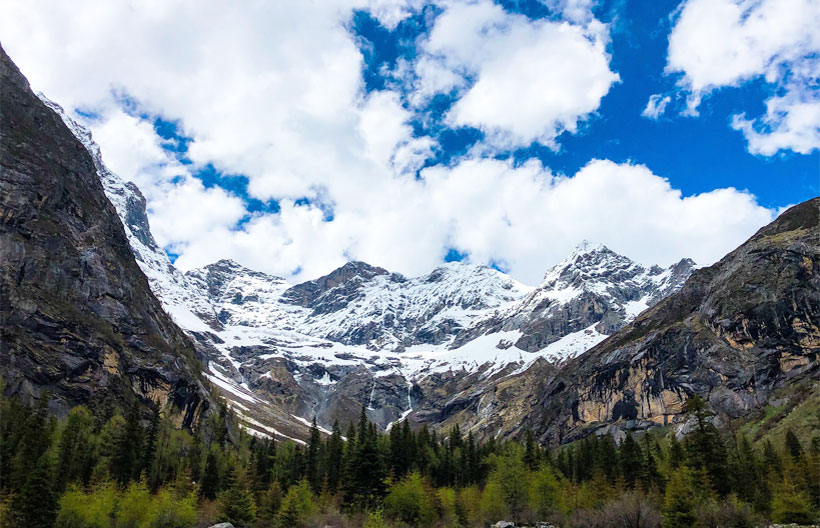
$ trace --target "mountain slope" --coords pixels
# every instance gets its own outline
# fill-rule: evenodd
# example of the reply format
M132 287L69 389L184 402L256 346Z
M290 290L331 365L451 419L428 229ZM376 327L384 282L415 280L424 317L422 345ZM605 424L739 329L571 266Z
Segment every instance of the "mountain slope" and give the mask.
M0 286L2 290L0 356L0 369L7 393L16 393L26 399L37 398L49 391L51 408L61 414L75 404L86 403L99 407L132 400L134 394L141 398L174 403L183 410L180 420L187 427L207 407L192 343L164 312L136 263L116 211L106 197L90 154L58 117L32 93L24 77L0 47L0 144L2 176L0 203Z
M738 417L767 404L770 393L783 385L805 378L818 379L818 354L820 350L820 197L793 207L713 266L695 271L682 288L639 316L636 320L566 366L561 372L549 377L539 392L538 404L526 423L536 428L545 440L562 441L602 428L637 429L654 425L680 422L683 402L694 393L702 395L722 417Z

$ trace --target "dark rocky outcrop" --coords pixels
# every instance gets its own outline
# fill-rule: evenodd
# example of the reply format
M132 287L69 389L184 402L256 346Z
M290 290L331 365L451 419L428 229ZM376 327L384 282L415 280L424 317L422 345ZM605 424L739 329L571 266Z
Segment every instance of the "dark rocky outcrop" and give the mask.
M0 332L0 371L7 394L17 394L26 399L39 398L48 391L51 409L60 414L75 404L87 403L96 408L126 404L136 396L146 404L150 400L177 405L179 425L190 425L208 405L199 377L200 366L189 339L164 312L134 258L116 210L106 197L91 155L56 113L31 92L26 79L0 48L0 217Z
M554 442L570 440L598 430L640 429L682 421L683 403L694 393L704 397L720 417L737 418L765 405L772 391L805 378L818 378L818 355L820 351L820 197L791 208L715 265L695 271L680 291L665 298L618 332L569 363L558 372L543 372L547 383L534 410L524 422L541 433L542 439Z

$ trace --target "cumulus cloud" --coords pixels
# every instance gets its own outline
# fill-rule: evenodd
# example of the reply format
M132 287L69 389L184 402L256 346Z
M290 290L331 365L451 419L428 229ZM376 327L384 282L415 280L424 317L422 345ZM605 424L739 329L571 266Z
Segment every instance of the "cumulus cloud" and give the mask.
M753 153L771 155L781 150L792 150L807 153L820 147L820 34L820 4L815 0L688 0L683 4L669 39L667 71L682 73L681 85L690 93L689 113L695 113L702 96L722 87L736 86L756 78L762 78L773 87L774 94L766 101L766 113L758 118L748 118L744 115L734 116L733 127L743 132Z
M207 241L201 239L187 248L180 260L183 267L199 266L227 254L254 267L286 275L301 266L303 276L314 277L352 258L362 260L410 275L424 274L440 262L447 247L469 254L469 260L477 263L500 262L517 278L531 284L538 283L547 267L564 257L583 238L601 242L642 262L667 265L687 255L701 264L713 263L775 217L776 211L759 206L751 194L730 188L685 197L666 180L643 166L594 160L572 176L556 175L534 160L517 167L504 160L470 158L451 167L437 166L424 169L420 180L403 179L372 194L363 195L355 207L337 207L333 222L324 222L318 210L285 204L281 214L255 218L240 231L219 230Z
M421 53L416 62L416 101L424 101L435 93L459 92L459 97L446 118L452 126L471 126L485 131L488 145L504 148L527 145L534 141L555 146L555 138L564 131L575 132L580 121L598 108L602 98L620 77L609 69L609 57L606 50L608 35L606 26L586 15L588 6L586 2L564 2L564 7L582 24L544 20L531 20L521 15L508 13L501 7L489 1L449 4L437 19L429 36L421 45Z
M218 187L206 189L201 181L191 175L189 167L182 164L164 148L164 140L158 136L150 123L145 120L130 115L118 108L112 108L89 124L96 142L100 145L103 158L107 165L125 180L135 182L146 198L153 234L160 245L176 250L177 246L216 228L228 228L234 225L247 214L242 200Z

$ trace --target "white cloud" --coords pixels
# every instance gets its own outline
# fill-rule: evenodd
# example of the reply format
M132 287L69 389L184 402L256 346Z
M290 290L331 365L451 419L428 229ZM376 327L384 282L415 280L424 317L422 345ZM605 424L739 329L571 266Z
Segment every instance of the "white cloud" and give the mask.
M136 181L147 197L152 228L159 242L180 254L178 265L185 269L230 257L250 267L300 280L315 277L353 258L412 275L426 272L440 262L448 246L470 254L474 262L505 261L517 278L533 283L583 237L598 241L644 261L666 264L687 255L705 264L721 256L773 217L749 194L729 188L687 198L645 167L596 160L571 177L554 175L534 160L517 167L508 162L468 156L451 166L428 167L415 174L437 147L433 139L414 137L409 123L414 114L391 89L365 95L362 84L362 57L345 25L356 2L314 2L231 4L216 1L123 3L117 2L17 2L1 0L3 45L35 87L67 108L86 108L100 115L91 125L106 162L124 178ZM454 123L478 123L496 142L552 141L560 130L574 130L618 78L608 68L605 28L589 17L578 23L533 22L484 1L463 6L449 5L423 44L422 58L413 65L420 97L455 88L463 96L450 115ZM140 112L177 121L192 141L188 153L197 166L210 162L224 172L248 176L248 192L255 198L280 200L280 213L249 213L241 199L218 187L208 189L166 151L150 122L125 113L115 93L130 94ZM400 4L389 3L380 17L388 25L407 15ZM310 196L312 205L296 205L296 198ZM334 220L325 221L329 207Z
M136 183L146 197L152 232L160 245L174 248L178 245L220 227L227 228L234 225L247 214L242 200L217 187L206 189L199 180L191 176L188 167L180 163L163 148L162 140L147 121L127 114L117 107L109 110L98 119L88 123L95 141L99 144L106 165L124 179Z
M751 194L729 188L687 197L642 165L619 164L596 159L571 177L554 175L534 160L516 168L507 162L493 159L466 159L452 167L435 166L422 170L422 180L403 179L362 198L355 207L337 207L335 220L325 223L319 210L285 204L281 214L256 218L240 231L218 230L208 240L200 239L186 248L179 262L182 267L200 266L226 254L250 266L285 275L303 266L301 277L313 277L353 258L411 275L425 273L440 262L446 246L469 254L472 262L503 261L515 277L532 284L538 283L547 267L564 257L580 239L592 239L645 263L669 264L687 255L703 265L716 261L774 218L775 211L759 206Z
M745 134L751 152L767 155L790 149L804 154L820 147L820 120L816 109L820 102L818 86L820 79L820 3L815 0L689 0L684 3L669 39L667 71L682 72L681 84L690 94L689 113L696 113L698 104L703 96L720 87L738 86L747 81L762 77L778 91L767 102L767 113L758 119L748 119L744 116L734 116L733 126Z
M575 132L579 122L597 109L602 98L620 77L609 69L609 57L606 51L608 35L606 26L593 19L581 16L582 7L573 2L566 4L575 17L582 17L584 24L543 20L533 21L521 15L507 13L502 7L487 1L466 3L451 3L437 19L429 36L421 45L422 52L414 67L417 76L415 102L423 101L437 93L459 90L460 96L446 118L452 126L470 126L482 129L488 136L486 143L501 148L527 145L534 140L555 147L555 138L564 131Z
M671 96L659 94L654 94L649 97L646 106L640 115L655 120L662 116L666 110L667 105L671 102Z

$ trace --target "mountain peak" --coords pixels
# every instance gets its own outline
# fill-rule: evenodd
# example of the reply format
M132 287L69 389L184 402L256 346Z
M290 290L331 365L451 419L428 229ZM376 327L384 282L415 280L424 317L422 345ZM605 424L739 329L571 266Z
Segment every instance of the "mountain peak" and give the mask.
M594 243L586 239L584 239L577 244L570 254L570 257L578 255L590 254L591 253L612 252L609 248L604 245L600 243Z

